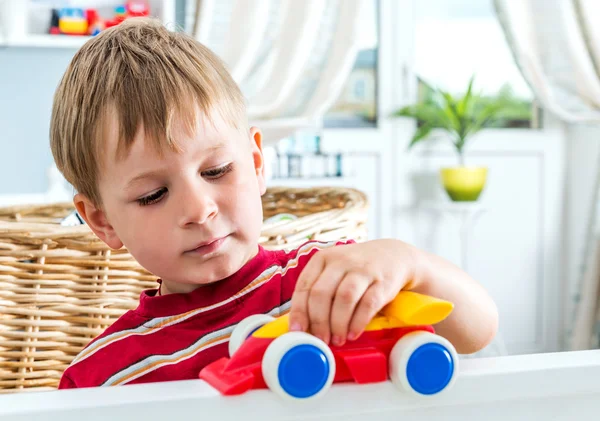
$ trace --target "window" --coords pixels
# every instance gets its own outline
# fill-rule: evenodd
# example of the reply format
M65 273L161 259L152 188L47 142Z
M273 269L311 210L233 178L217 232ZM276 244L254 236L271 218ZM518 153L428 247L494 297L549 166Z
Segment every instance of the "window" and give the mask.
M482 102L494 101L497 96L501 95L510 102L506 119L497 123L496 127L517 128L538 128L539 112L535 104L533 94L519 72L496 16L491 0L416 0L415 68L419 83L418 96L423 99L432 93L432 88L439 88L449 92L453 95L459 95L466 91L470 77L474 76L474 89L480 93Z
M353 68L339 97L334 105L324 117L324 127L329 128L342 127L346 128L363 127L375 127L377 119L377 74L379 34L379 25L378 20L379 4L378 0L368 0L363 3L364 9L360 35L361 45Z

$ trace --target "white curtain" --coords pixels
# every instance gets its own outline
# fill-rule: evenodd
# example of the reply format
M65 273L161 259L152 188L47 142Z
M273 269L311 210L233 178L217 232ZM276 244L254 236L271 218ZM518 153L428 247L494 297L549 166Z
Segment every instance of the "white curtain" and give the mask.
M355 61L359 45L358 30L364 0L195 0L188 3L186 28L201 42L209 47L223 59L248 100L250 122L260 126L263 131L266 145L270 145L300 129L311 128L316 129L320 128L323 115L334 103L341 92Z
M544 108L557 116L570 125L587 125L590 142L600 142L600 0L494 0L497 15L520 70ZM599 304L600 266L600 219L597 215L600 183L600 171L597 170L594 206L590 211L585 252L581 258L582 268L580 276L574 280L569 280L570 305L571 310L568 321L567 342L570 349L600 348L600 311Z

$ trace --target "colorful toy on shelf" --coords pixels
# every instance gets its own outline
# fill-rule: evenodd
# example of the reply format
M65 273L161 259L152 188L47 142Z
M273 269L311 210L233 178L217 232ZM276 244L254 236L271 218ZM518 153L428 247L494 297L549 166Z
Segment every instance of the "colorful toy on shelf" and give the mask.
M409 291L401 291L396 298L374 317L360 337L341 346L328 345L313 335L303 332L290 332L288 314L277 318L262 314L252 315L243 320L234 328L229 341L229 358L222 358L210 364L200 371L199 378L204 380L224 395L237 395L252 389L268 388L284 398L295 400L312 399L323 395L334 382L355 382L361 384L390 380L402 390L420 396L436 395L450 388L457 376L458 356L451 343L434 332L433 325L445 319L453 309L453 303Z
M118 5L120 6L116 6L114 10L115 14L115 18L120 19L118 20L123 20L127 17L127 13L126 8L124 5Z
M88 24L88 35L94 36L101 32L105 27L104 21L101 18L99 14L96 9L86 9L86 13Z
M105 27L108 28L118 25L126 19L126 16L124 12L125 9L121 7L116 7L115 10L115 14L113 18L105 20L104 23Z
M58 27L61 34L72 35L87 35L88 27L88 21L83 8L66 7L61 9L60 8Z
M150 16L150 9L148 1L140 0L131 0L115 7L113 17L109 19L102 19L96 9L86 9L71 7L66 7L59 10L54 9L52 14L49 33L54 34L77 35L96 35L106 28L118 25L129 17Z
M126 2L125 8L126 6L126 12L129 17L138 17L149 16L150 12L149 5L147 1L139 1L141 0L133 1L134 0Z
M59 24L60 18L59 10L57 9L52 9L51 12L51 17L49 33L53 35L57 35L60 34Z

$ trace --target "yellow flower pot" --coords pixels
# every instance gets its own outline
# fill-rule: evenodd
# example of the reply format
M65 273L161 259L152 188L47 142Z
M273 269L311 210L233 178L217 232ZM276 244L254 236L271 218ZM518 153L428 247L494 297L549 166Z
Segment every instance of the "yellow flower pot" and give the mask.
M440 173L443 185L450 198L454 201L476 201L479 197L486 183L488 169L485 167L450 167L441 169Z

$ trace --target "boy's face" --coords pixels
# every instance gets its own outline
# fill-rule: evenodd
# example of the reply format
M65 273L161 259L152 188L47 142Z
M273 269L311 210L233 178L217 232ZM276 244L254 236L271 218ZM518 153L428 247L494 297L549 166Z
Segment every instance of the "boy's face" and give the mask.
M182 152L178 153L166 148L161 158L144 136L143 130L139 131L127 156L116 160L117 140L117 126L110 127L99 178L99 190L103 203L103 209L97 209L82 195L75 196L77 208L95 233L112 248L117 249L124 245L142 266L155 275L163 279L163 286L170 292L187 292L202 284L214 282L233 274L257 253L262 220L261 196L265 191L264 172L260 132L254 127L245 135L224 122L218 114L214 112L212 124L201 118L194 133L190 136L176 120L173 135Z

